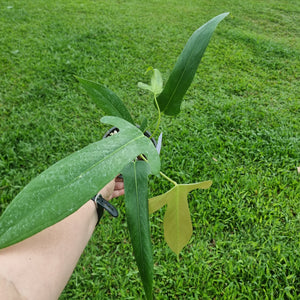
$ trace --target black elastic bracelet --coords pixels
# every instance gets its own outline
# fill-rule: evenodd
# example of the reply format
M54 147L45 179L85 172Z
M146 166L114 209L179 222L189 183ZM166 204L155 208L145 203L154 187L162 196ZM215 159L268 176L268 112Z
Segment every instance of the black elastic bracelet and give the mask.
M98 217L98 221L96 225L98 225L99 222L103 215L104 209L108 211L113 217L118 217L118 212L116 208L109 202L102 197L101 194L97 194L91 199L95 202L97 210Z

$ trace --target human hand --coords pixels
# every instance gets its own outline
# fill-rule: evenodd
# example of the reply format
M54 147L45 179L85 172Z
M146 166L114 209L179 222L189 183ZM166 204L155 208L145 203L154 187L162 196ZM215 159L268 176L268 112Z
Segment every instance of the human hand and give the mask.
M118 196L124 195L124 183L122 178L118 177L117 177L110 182L98 192L101 194L103 198L109 201L110 200L113 198L120 197Z

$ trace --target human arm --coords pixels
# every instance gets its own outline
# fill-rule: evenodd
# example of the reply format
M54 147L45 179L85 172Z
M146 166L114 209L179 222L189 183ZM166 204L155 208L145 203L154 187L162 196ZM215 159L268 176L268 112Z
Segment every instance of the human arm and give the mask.
M11 293L11 297L6 299L23 299L22 297L32 300L39 299L57 299L67 283L79 259L95 228L98 218L94 201L89 201L73 214L52 226L21 242L6 248L0 250L0 294L6 292ZM116 178L102 189L99 193L106 199L109 200L124 194L124 185L122 179Z

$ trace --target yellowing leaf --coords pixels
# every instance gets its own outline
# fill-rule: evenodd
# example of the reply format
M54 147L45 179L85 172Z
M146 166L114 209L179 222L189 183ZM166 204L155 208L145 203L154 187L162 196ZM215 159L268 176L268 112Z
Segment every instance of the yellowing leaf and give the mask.
M192 234L192 226L188 204L187 200L187 196L188 192L185 191L184 186L180 185L176 185L170 192L172 199L167 200L167 208L164 219L164 236L167 243L173 252L178 256L183 247L188 243Z
M167 192L167 193L154 197L148 200L149 206L149 214L151 214L163 207L167 202L167 198L170 191Z
M152 213L167 204L167 208L164 219L164 236L167 243L173 252L178 255L183 248L189 241L192 234L192 226L189 209L188 205L187 196L189 192L195 189L206 189L210 187L213 181L206 181L198 183L190 184L177 184L170 190L164 194L158 196L153 198L149 199L149 213Z
M172 189L167 192L158 196L152 198L148 200L149 202L149 214L151 214L163 207L167 202L168 196ZM182 186L186 186L189 190L188 192L189 192L195 189L207 189L212 185L212 181L205 181L203 182L191 184L186 184Z

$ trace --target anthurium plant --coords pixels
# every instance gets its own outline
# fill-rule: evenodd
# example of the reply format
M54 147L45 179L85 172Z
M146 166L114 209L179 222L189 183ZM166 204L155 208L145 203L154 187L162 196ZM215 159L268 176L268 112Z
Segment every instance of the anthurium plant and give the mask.
M183 248L189 241L192 234L192 226L187 198L189 192L195 189L207 189L212 185L211 181L188 184L179 184L171 179L160 170L160 158L159 154L162 142L162 135L159 130L162 114L172 116L177 115L180 111L183 98L193 79L199 64L216 27L229 13L224 13L212 19L194 32L181 53L164 87L161 73L156 69L148 69L151 74L151 84L139 83L138 87L147 90L153 95L154 103L157 113L157 121L152 129L147 127L147 119L137 126L130 113L120 98L114 93L103 85L80 78L76 78L98 106L106 115L100 121L118 128L118 133L93 143L61 160L50 167L34 179L17 195L4 212L0 219L0 249L11 245L23 240L56 223L76 211L117 175L122 174L125 186L125 202L127 222L135 257L142 281L147 299L152 299L153 271L153 263L152 246L150 236L149 215L166 205L164 221L164 234L167 244L177 256ZM148 185L149 175L157 175L173 184L172 188L164 194L148 199ZM154 145L151 138L158 136L156 145ZM147 129L153 134L149 137L144 134Z

